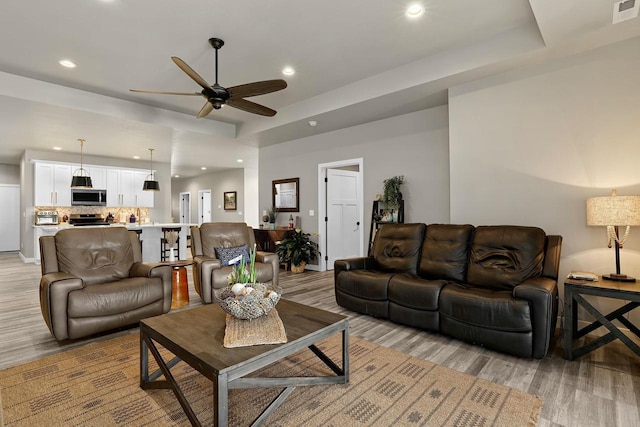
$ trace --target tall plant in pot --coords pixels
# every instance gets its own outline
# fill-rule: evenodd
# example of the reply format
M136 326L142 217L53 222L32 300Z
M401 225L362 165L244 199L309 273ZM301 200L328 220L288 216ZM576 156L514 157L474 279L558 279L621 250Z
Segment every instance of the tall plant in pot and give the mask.
M386 208L397 211L400 205L400 201L402 200L402 194L399 189L404 182L404 175L399 176L395 176L384 180L383 192L382 201Z
M311 241L311 233L303 233L301 229L296 229L290 236L280 241L277 245L276 250L281 262L287 262L291 267L291 271L299 273L304 271L306 264L316 259L320 253L317 248L316 243Z

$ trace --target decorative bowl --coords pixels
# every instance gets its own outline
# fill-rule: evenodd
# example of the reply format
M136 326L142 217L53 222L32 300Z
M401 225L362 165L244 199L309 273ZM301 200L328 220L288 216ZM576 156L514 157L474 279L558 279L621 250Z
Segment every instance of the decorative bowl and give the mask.
M275 307L279 300L282 292L280 287L269 286L259 283L254 284L247 284L244 288L246 292L238 294L232 290L232 286L225 287L214 291L214 297L224 311L233 316L239 319L248 320L255 319L267 314Z

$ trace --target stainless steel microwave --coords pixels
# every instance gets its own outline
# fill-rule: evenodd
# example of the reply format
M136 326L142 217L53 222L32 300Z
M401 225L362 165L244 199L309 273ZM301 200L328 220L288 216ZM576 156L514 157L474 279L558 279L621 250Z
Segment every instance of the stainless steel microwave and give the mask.
M106 206L107 200L106 190L94 189L71 189L71 206Z

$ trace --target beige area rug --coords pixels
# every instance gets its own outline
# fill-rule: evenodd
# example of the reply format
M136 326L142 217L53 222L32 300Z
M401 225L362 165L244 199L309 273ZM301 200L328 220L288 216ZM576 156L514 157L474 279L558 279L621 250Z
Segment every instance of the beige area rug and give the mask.
M535 426L544 401L533 395L468 375L356 338L350 338L350 383L343 385L327 385L297 388L265 423L269 426ZM139 336L135 334L85 346L1 371L0 381L3 423L7 426L135 426L190 425L171 390L142 390L139 386ZM213 425L213 387L210 381L181 361L172 370L203 425ZM282 389L231 390L229 422L231 426L249 425ZM264 369L262 376L318 375L331 372L310 350L306 349ZM340 338L336 336L321 343L319 347L337 361L340 353Z

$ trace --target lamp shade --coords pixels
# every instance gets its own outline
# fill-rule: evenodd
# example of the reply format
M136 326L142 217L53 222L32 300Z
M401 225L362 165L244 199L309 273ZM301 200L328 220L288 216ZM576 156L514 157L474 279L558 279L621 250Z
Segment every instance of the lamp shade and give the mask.
M143 186L143 191L160 191L160 189L159 182L151 179L148 179L144 181Z
M72 176L71 188L92 188L92 181L90 176Z
M586 202L587 220L587 225L598 226L636 226L640 225L640 196L623 196L611 195L613 196L597 197L588 198Z

